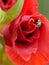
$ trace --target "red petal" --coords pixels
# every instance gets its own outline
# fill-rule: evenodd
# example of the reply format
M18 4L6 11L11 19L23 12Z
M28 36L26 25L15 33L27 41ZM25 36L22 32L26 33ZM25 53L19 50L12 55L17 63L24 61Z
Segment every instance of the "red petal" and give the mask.
M38 11L38 5L37 0L25 0L24 5L22 11L23 14L31 14L39 12Z
M5 51L7 55L10 59L15 65L23 65L24 64L24 60L17 54L13 51L13 49L7 46L5 46Z
M24 46L20 45L18 44L20 43L16 43L14 47L14 51L19 55L21 55L19 56L23 58L21 59L24 59L26 61L30 60L32 53L35 54L37 52L38 46L38 41L33 41L35 42L31 42L33 43L29 45L22 45Z
M36 29L36 30L33 35L34 40L35 39L39 39L40 35L40 29Z
M27 61L25 61L18 55L12 50L13 49L7 46L6 47L5 52L6 50L7 55L10 59L15 65L26 65L24 64L29 65L46 65L48 63L45 58L46 55L47 59L49 56L47 57L46 53L42 53L45 55L44 57L40 52L38 52L34 55L33 53L30 60L26 62Z
M31 60L26 63L26 65L45 65L45 60L41 55L40 53L36 53L36 55L32 55L32 56Z
M39 51L43 52L41 51L43 51L47 53L49 56L49 21L43 16L41 16L40 19L43 24L41 28L40 29L40 33L39 46Z

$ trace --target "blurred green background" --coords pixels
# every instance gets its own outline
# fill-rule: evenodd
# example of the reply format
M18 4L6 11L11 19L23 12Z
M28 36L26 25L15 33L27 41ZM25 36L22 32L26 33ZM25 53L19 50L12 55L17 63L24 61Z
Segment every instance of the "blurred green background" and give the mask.
M40 13L41 13L47 17L49 20L49 0L38 0L39 4L39 9Z

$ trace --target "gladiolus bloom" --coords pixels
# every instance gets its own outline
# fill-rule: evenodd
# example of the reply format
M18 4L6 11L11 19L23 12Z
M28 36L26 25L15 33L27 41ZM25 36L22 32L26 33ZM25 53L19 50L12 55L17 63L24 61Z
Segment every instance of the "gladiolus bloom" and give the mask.
M47 62L49 62L49 49L48 51L49 47L49 23L47 19L43 16L41 14L37 15L38 14L34 15L25 15L21 16L23 15L19 16L19 18L14 20L11 24L5 27L2 32L3 32L4 37L6 44L5 45L5 49L6 53L11 61L14 63L16 64L14 65L26 65L24 64L29 65L46 65Z
M9 25L4 27L2 31L3 35L4 35L5 43L5 51L9 59L16 65L47 65L45 64L49 63L49 49L48 51L49 47L49 22L48 21L43 15L39 14L38 13L38 8L37 10L38 5L36 1L37 0L25 0L24 3L24 5L20 14L19 17L12 21Z

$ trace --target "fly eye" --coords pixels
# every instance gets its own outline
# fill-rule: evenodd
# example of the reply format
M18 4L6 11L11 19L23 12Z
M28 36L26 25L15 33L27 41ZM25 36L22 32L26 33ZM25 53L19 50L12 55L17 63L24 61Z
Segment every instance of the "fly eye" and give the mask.
M40 20L38 19L36 22L37 29L38 28L40 28L42 24Z

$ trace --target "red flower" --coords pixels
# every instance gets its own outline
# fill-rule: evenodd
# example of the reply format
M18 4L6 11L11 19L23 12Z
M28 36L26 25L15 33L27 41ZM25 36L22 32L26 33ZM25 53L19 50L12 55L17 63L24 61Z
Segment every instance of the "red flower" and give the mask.
M9 9L15 4L16 0L0 0L0 7L4 10L8 10Z
M5 46L5 51L11 61L16 65L47 65L45 64L49 62L49 23L47 19L43 16L40 14L36 15L38 14L35 15L23 15L19 16L19 18L14 20L11 24L5 27L2 32L3 32L4 38L6 43Z

